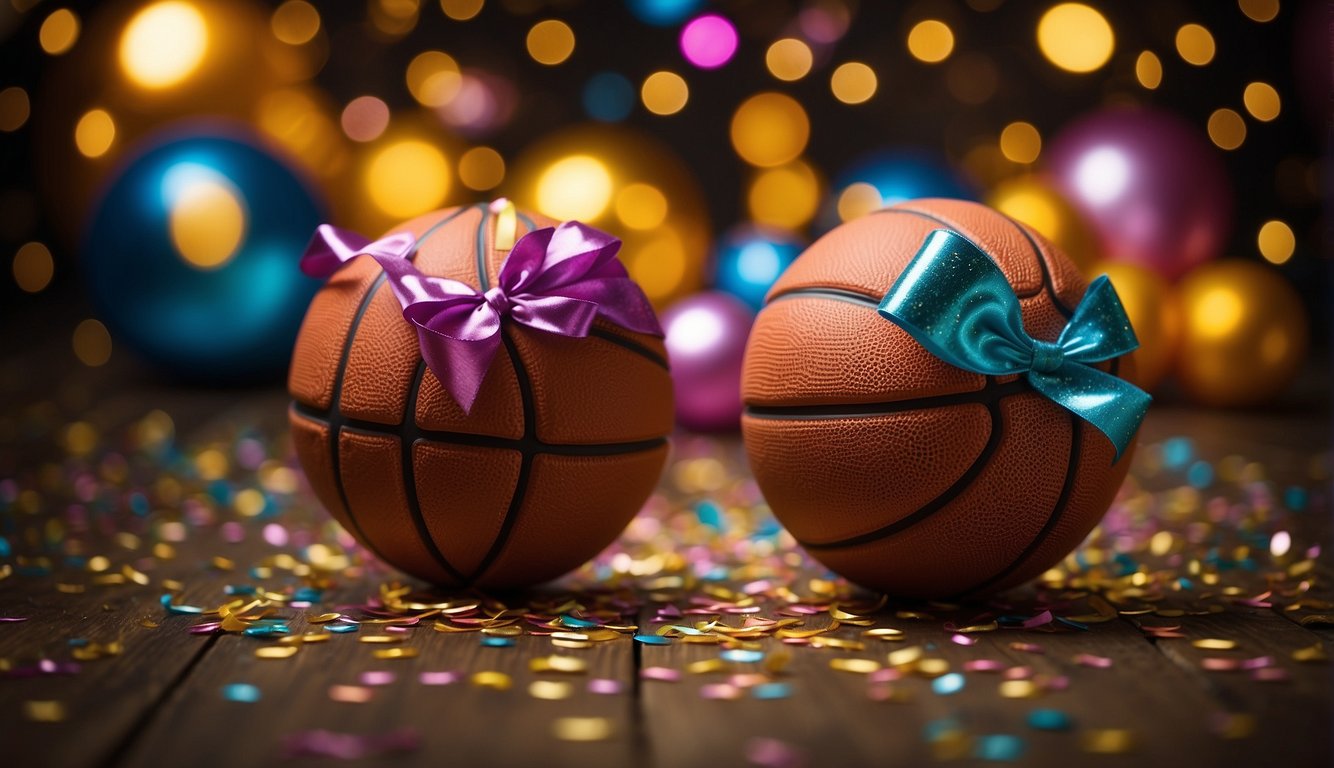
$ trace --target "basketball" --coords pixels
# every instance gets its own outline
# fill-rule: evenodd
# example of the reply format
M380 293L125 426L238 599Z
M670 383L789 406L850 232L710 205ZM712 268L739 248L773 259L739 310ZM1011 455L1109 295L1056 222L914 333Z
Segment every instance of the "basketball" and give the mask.
M934 231L947 230L969 240L997 266L1017 298L1024 331L1035 340L1055 341L1089 288L1072 262L1032 230L981 204L928 198L896 205L840 225L809 247L771 288L750 336L743 369L743 434L750 463L762 493L780 522L821 563L855 583L896 596L929 599L967 599L1018 585L1043 573L1078 545L1104 515L1126 474L1132 451L1128 446L1120 456L1106 434L1036 390L1022 375L981 375L947 363L876 309ZM1090 367L1124 377L1131 357L1122 355Z
M515 588L544 582L574 569L612 542L648 498L667 456L667 436L673 425L672 390L662 338L616 325L599 314L579 339L544 331L502 317L498 344L469 408L460 406L423 358L422 347L378 261L359 254L333 273L311 303L295 346L289 378L291 432L298 457L320 502L363 546L384 561L418 578L440 585ZM491 299L510 247L528 232L557 225L546 218L482 204L426 214L390 231L412 234L411 266L422 275L460 281Z

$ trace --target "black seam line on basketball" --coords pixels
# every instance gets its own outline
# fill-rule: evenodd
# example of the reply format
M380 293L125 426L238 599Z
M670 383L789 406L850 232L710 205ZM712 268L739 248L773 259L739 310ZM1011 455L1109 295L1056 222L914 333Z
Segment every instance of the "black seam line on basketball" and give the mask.
M855 546L882 540L901 532L925 520L950 504L971 485L986 467L991 457L1001 444L1004 431L999 398L987 403L991 424L991 433L985 446L968 469L948 488L935 498L909 515L892 523L872 531L832 542L822 543L811 543L799 540L799 544L808 550L825 550Z
M1071 445L1067 469L1062 488L1052 510L1040 530L1019 555L999 572L977 584L958 593L955 597L960 598L975 594L1008 577L1018 568L1037 550L1059 523L1067 506L1072 493L1080 462L1082 439L1082 420L1071 412Z
M878 308L882 299L846 289L822 286L809 286L789 290L772 297L766 304L771 304L780 300L808 296L843 301L872 308Z
M969 404L990 405L1008 397L1034 391L1027 380L1022 378L1003 383L989 383L979 390L876 403L827 404L780 406L746 406L745 414L755 418L781 420L829 420L846 418L883 416L910 411Z
M470 577L473 582L483 576L499 556L508 542L523 503L529 482L534 456L532 452L524 449L514 491L497 535L490 548ZM502 330L502 339L514 369L519 386L524 413L525 437L535 437L535 410L528 375L512 339Z
M340 403L346 369L358 329L375 295L386 280L386 273L382 270L372 282L359 304L348 330L340 355L331 392L330 406L325 415L331 447L331 474L343 508L357 538L380 560L388 562L364 532L350 504L342 481L341 472L340 434L347 420L342 415ZM434 231L463 213L465 209L459 209L450 214L429 229L417 241L409 258L415 255L417 249ZM300 412L307 406L295 401L293 407Z
M1037 261L1042 274L1044 289L1056 309L1067 319L1072 318L1073 310L1066 305L1057 294L1054 287L1053 279L1041 249L1026 228L1010 216L1002 214L1027 240Z
M577 456L605 456L629 454L661 447L667 443L667 438L663 437L638 441L594 444L550 444L536 439L514 438L426 429L410 424L387 425L382 423L344 417L341 421L343 428L362 433L402 439L408 441L425 441L436 444L485 448L542 454ZM319 424L327 424L327 414L300 403L293 403L293 410L304 418Z
M439 548L425 521L421 508L416 485L414 456L417 440L409 440L400 436L399 441L401 452L402 476L408 509L419 538L425 545L430 555L445 572L458 583L467 584L468 580L460 571L451 564ZM412 420L415 424L416 407L421 384L426 370L425 360L418 361L406 405L405 413L413 416Z
M890 207L878 210L872 213L880 214L887 213L903 213L915 215L933 222L969 240L976 247L988 256L995 263L999 266L999 262L985 249L981 245L962 235L954 224L936 216L925 212L909 208ZM1029 298L1043 292L1043 286L1038 289L1027 293L1016 293L1017 298ZM1037 253L1036 257L1039 261L1040 269L1045 275L1045 264L1043 264L1041 255Z

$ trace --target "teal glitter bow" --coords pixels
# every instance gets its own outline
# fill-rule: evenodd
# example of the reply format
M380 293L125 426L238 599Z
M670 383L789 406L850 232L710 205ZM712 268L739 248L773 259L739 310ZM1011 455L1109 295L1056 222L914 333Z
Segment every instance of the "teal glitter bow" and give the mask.
M962 235L946 230L935 230L878 306L879 313L902 328L934 355L959 368L989 376L1024 374L1035 390L1095 426L1113 442L1118 459L1131 442L1151 402L1150 395L1121 379L1090 366L1137 349L1138 341L1116 292L1105 275L1094 280L1055 343L1032 338L1024 329L1019 301L1010 283L990 257Z

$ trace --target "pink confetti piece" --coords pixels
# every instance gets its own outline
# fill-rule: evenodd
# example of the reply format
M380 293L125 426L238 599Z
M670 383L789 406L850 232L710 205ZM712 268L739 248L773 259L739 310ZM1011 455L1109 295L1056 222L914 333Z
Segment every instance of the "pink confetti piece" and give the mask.
M1200 665L1203 669L1211 671L1236 671L1242 668L1240 660L1232 658L1212 657L1206 657L1200 661Z
M362 685L373 686L381 686L391 684L397 678L394 672L382 670L363 671L359 677L359 679Z
M640 675L641 679L663 682L678 682L682 676L679 670L663 667L646 667L641 670Z
M713 700L733 700L738 699L741 695L741 690L732 685L724 683L703 684L698 691L701 698Z
M588 693L600 695L615 695L621 693L623 687L620 681L614 679L600 678L589 679L587 686Z
M355 734L322 730L302 731L286 735L282 742L282 755L289 759L303 757L325 757L342 760L357 760L376 756L414 752L421 748L422 740L420 736L414 729L403 728L380 734Z
M1035 616L1022 622L1019 626L1025 629L1029 629L1050 624L1055 620L1050 610L1045 610Z
M1010 648L1017 651L1038 654L1045 654L1045 649L1040 644L1025 642L1011 642Z
M807 764L805 755L795 747L781 740L769 738L753 738L747 742L745 749L746 758L749 763L766 768L799 768Z
M1287 671L1279 667L1268 667L1252 670L1250 674L1251 679L1261 682L1283 682L1289 680L1289 675Z
M769 677L763 674L753 673L739 673L728 676L728 683L738 688L748 688L766 683L770 681Z
M1275 658L1272 656L1261 656L1242 660L1241 667L1244 670L1256 670L1275 666Z
M867 676L868 684L882 684L897 681L903 677L903 671L895 667L887 667L876 670Z
M419 674L418 679L420 683L424 685L439 686L454 684L461 679L460 673L453 671L424 671Z
M1076 664L1087 667L1102 669L1110 668L1113 664L1113 659L1086 653L1082 653L1075 656L1073 660Z
M1042 687L1051 691L1063 691L1068 690L1070 683L1069 677L1064 675L1057 675L1042 681Z
M0 623L14 623L27 621L29 617L18 617L0 616Z
M1003 677L1007 680L1022 680L1031 678L1034 674L1033 668L1026 666L1015 666L1005 670Z
M966 672L986 672L991 673L1003 671L1006 667L1004 663L1000 661L991 659L976 659L966 661L963 666Z
M972 646L977 644L978 642L977 638L955 632L950 638L953 643L963 646Z

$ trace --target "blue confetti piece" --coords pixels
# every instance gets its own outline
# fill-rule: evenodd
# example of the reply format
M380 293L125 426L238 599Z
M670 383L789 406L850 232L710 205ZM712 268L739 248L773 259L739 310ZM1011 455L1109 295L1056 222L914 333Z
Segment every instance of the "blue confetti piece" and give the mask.
M575 628L591 628L600 626L595 622L578 618L568 614L561 615L560 623L566 627Z
M1194 456L1194 448L1193 443L1189 438L1181 437L1176 437L1166 440L1162 445L1162 454L1164 467L1170 470L1181 470L1189 463Z
M791 684L780 682L758 684L751 689L752 696L756 699L763 700L771 700L787 698L792 694L792 688Z
M1017 760L1025 753L1025 742L1020 737L1005 734L979 736L974 743L974 757L983 760L1005 762L1011 762Z
M353 633L357 632L359 628L358 624L337 623L325 624L326 631L342 634L343 633Z
M763 660L764 656L763 652L757 650L735 649L729 649L721 652L720 656L724 661L742 663L757 663Z
M657 635L637 634L632 638L637 642L648 645L669 645L671 642L670 638Z
M254 585L226 585L224 589L225 594L230 595L252 595L256 593L257 589Z
M1304 511L1307 507L1309 495L1306 489L1298 486L1290 486L1285 489L1283 497L1285 506L1294 511ZM6 553L0 550L1 555Z
M9 557L12 553L12 549L8 539L4 537L0 537L0 557Z
M1056 623L1062 624L1082 631L1088 631L1088 625L1069 619L1062 617L1054 617Z
M295 601L316 602L322 599L323 594L323 590L311 587L302 587L295 591L292 599Z
M481 637L481 645L485 647L512 647L516 645L515 641L512 637L498 636L484 636Z
M927 722L923 729L923 738L928 742L934 743L945 739L962 731L961 723L956 718L948 717Z
M88 645L89 642L86 638L76 637L68 639L68 644L72 647L84 647Z
M290 630L286 624L271 624L267 625L258 625L249 627L242 631L245 636L259 637L271 637L284 636L290 634Z
M222 694L223 698L229 701L245 703L254 703L261 699L261 692L255 685L236 683L222 686Z
M720 531L725 527L725 523L722 507L714 501L708 500L704 500L697 503L695 508L696 516L701 524Z
M1072 725L1072 720L1064 711L1053 709L1034 709L1029 714L1027 720L1028 725L1034 729L1052 731L1060 731L1069 730Z
M1214 479L1214 470L1211 464L1204 461L1198 461L1191 465L1186 474L1187 482L1193 487L1197 489L1202 489L1206 488L1212 484Z
M130 494L128 501L128 505L131 511L136 515L141 517L147 515L150 510L150 505L146 496L141 492L136 491Z
M965 686L965 680L963 675L958 673L949 673L935 678L932 682L931 686L934 692L939 695L948 695L956 693L962 690Z

